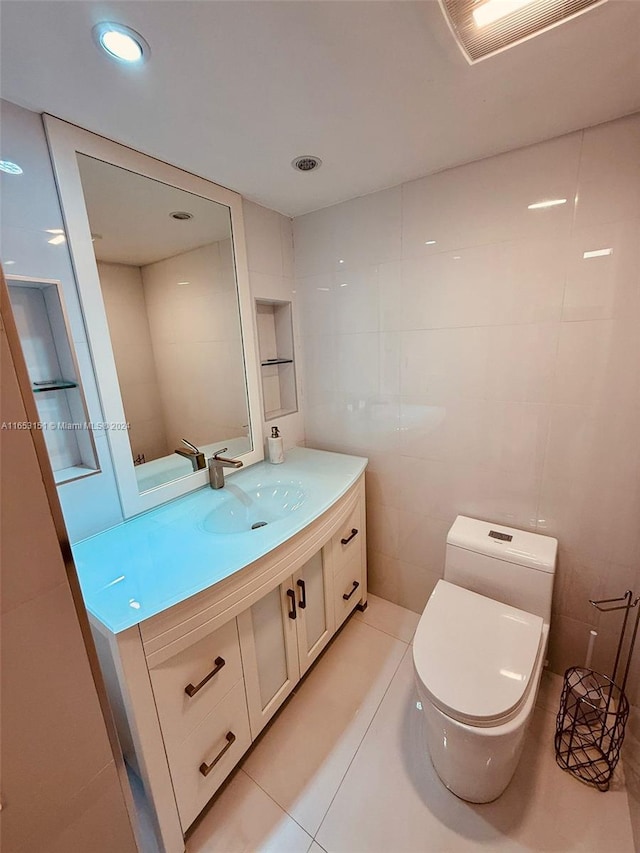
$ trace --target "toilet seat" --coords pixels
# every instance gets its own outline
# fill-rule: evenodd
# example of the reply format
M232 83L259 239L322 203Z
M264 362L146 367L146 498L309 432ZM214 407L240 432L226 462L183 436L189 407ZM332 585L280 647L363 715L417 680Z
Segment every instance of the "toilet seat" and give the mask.
M469 725L481 727L497 726L515 717L527 698L538 658L543 648L543 622L542 618L478 594L440 579L425 608L414 637L413 652L416 674L433 704L448 717Z

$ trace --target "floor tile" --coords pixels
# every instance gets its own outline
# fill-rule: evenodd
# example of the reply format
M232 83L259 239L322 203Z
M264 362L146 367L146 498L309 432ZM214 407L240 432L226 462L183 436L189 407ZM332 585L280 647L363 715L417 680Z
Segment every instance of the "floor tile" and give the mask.
M260 740L243 765L247 774L310 834L314 835L366 731L407 647L405 643L352 618L346 625Z
M243 771L239 770L227 787L203 816L187 839L186 848L187 853L308 853L312 838L255 784Z
M407 643L411 642L419 620L420 615L370 593L368 597L368 606L364 612L356 611L353 618L363 622L394 637Z
M620 787L604 794L583 785L556 767L553 748L554 716L540 708L534 713L521 762L507 791L494 804L470 805L451 794L439 780L428 758L421 714L416 705L411 649L407 652L317 834L317 841L330 853L421 853L426 850L456 853L482 850L521 851L530 850L566 853L570 851L632 853L633 847L625 792Z

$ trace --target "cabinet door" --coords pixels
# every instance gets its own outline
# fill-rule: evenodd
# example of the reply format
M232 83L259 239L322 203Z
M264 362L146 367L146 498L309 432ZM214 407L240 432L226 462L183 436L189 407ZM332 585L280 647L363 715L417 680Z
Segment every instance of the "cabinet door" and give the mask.
M292 690L300 677L297 652L296 619L290 617L297 615L291 595L292 587L290 581L273 590L237 617L252 737L254 739Z
M297 608L297 621L298 652L300 675L302 676L328 643L334 632L333 601L331 590L331 574L325 570L323 551L319 551L293 575L293 588L296 594Z

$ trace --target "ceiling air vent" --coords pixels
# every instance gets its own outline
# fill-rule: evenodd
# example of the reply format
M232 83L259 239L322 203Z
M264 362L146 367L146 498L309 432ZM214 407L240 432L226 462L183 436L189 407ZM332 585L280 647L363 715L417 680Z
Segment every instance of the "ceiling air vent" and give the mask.
M303 172L307 172L315 170L320 167L322 161L317 157L310 155L306 155L295 158L292 162L293 169Z
M607 1L603 0L439 0L447 21L467 60L472 64L511 47Z

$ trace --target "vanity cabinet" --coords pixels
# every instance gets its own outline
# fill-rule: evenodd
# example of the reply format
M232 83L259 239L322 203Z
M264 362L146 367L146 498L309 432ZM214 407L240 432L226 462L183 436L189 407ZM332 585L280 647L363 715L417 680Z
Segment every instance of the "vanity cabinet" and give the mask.
M234 619L168 660L151 667L149 673L181 820L185 826L189 826L251 743L236 619Z
M331 544L334 575L333 586L335 625L336 631L359 602L366 582L366 544L364 532L364 505L359 501L341 525L339 531L332 539Z
M126 629L113 634L93 613L90 619L122 747L128 764L141 778L163 853L183 853L185 832L355 607L366 607L366 577L364 479L363 474L319 516L264 555L198 593Z
M239 616L238 622L252 735L255 738L329 642L334 633L334 619L332 595L332 576L329 559L325 559L326 549L321 549L286 581Z

